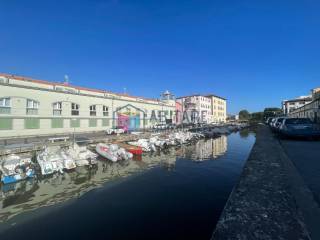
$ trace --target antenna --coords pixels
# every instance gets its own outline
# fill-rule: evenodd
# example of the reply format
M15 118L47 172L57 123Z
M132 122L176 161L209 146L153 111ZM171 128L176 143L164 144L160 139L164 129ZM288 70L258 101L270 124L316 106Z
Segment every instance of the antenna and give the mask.
M64 75L64 84L68 85L69 83L69 76L68 75Z

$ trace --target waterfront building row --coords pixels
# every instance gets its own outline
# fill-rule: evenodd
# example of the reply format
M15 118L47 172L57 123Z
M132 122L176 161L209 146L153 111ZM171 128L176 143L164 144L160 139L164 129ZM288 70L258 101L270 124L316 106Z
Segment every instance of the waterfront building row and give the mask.
M301 107L311 102L312 100L312 96L310 95L306 96L300 96L300 97L288 100L283 100L282 102L282 106L283 114L288 114Z
M316 88L311 90L311 96L310 101L309 101L305 104L287 113L287 115L291 117L308 118L315 122L320 123L320 88Z
M5 74L0 74L0 131L1 137L37 135L47 135L78 132L90 132L99 131L118 126L130 129L148 128L159 122L162 115L170 122L175 122L175 101L172 97L166 98L166 93L162 99L153 99L131 96L127 94L118 94L106 91L73 86L65 83L58 83ZM151 115L153 115L158 119L152 120Z

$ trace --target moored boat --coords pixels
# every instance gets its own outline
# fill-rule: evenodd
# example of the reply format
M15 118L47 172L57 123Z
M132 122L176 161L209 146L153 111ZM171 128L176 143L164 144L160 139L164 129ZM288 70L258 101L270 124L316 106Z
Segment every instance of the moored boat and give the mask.
M142 148L138 146L131 145L124 143L117 143L119 146L123 148L127 151L133 154L134 155L141 155L143 152Z
M14 183L25 179L34 177L34 168L30 157L23 157L16 155L13 154L6 157L6 158L2 160L0 165L1 177L1 181L5 184Z
M114 162L118 161L119 160L124 160L131 159L133 156L133 154L125 150L125 149L121 147L121 148L116 144L106 145L108 144L99 143L98 145L97 143L96 149L97 153L106 158Z
M44 150L37 155L37 161L41 169L41 174L44 175L49 175L54 173L57 172L63 173L64 164L63 163L63 159L60 153L61 150L60 147L46 147Z
M118 156L111 150L109 145L101 143L100 143L96 145L96 152L103 157L112 161L112 162L116 162L118 160Z

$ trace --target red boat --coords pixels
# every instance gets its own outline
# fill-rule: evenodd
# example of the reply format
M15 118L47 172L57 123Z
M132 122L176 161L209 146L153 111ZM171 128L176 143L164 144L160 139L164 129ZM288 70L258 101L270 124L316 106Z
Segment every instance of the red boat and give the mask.
M137 146L133 146L122 142L121 143L117 143L118 145L122 147L127 151L135 155L142 155L143 151L141 147Z

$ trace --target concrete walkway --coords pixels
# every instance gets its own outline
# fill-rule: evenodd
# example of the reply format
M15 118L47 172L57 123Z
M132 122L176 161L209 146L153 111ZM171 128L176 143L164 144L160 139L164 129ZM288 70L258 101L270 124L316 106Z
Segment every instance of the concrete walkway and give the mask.
M297 239L320 239L319 222L320 224L320 210L310 191L277 140L266 126L259 126L257 130L257 137L256 142L245 166L239 182L232 192L213 234L212 239L288 239L292 240Z

